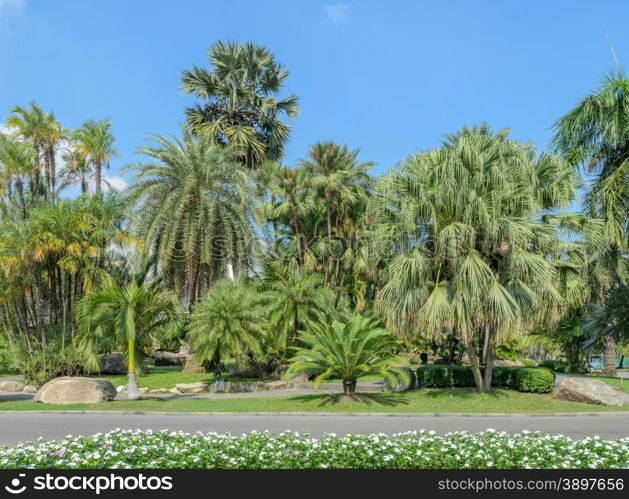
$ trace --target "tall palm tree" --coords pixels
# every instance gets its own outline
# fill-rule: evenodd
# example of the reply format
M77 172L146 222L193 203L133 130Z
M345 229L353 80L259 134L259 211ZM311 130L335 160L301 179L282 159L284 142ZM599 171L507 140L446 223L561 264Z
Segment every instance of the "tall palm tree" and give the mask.
M91 165L87 155L84 149L71 145L69 149L64 153L63 158L65 165L60 172L62 180L60 187L60 191L68 186L79 183L82 195L88 194L88 178L91 174Z
M629 225L629 77L620 69L605 76L603 83L597 90L585 96L575 107L555 123L553 143L557 151L574 164L582 166L587 173L594 175L594 181L586 197L586 207L589 211L589 216L606 219L611 242L619 249L626 248Z
M367 171L374 164L370 162L358 162L357 158L359 150L349 150L348 145L340 146L332 142L319 142L309 148L308 158L304 159L301 163L306 172L309 184L313 189L321 191L325 200L326 222L326 230L328 239L332 237L332 228L338 221L340 209L343 203L354 202L366 196L366 187L369 181Z
M87 294L77 303L76 314L79 331L79 348L87 359L88 367L97 368L97 355L99 342L112 339L119 348L126 348L128 368L127 400L135 400L139 398L136 380L136 357L144 347L150 347L156 334L167 326L176 328L180 313L178 300L175 296L151 283L139 283L133 280L124 287L112 281Z
M30 103L30 109L19 106L15 106L11 111L12 115L8 117L6 121L8 126L15 129L19 137L26 140L30 140L35 150L37 168L32 170L29 185L33 199L37 198L40 192L40 174L44 164L45 146L47 133L46 130L46 114L34 101Z
M574 195L576 175L566 162L555 156L543 154L537 158L533 147L508 139L506 130L493 135L486 125L463 130L448 138L442 147L410 158L397 170L383 178L378 184L372 206L382 234L397 242L397 251L387 267L386 283L377 296L376 309L391 327L400 334L415 335L420 331L437 337L454 331L463 337L478 391L491 388L492 366L497 339L528 330L539 317L541 306L561 299L555 285L558 268L548 256L555 250L560 238L553 226L538 219L545 210L555 209L569 202ZM483 341L486 345L485 376L481 377L477 348Z
M27 179L37 167L36 160L36 153L32 145L28 142L13 139L0 135L0 164L2 167L2 188L11 195L14 186L18 204L23 220L27 219L27 207L24 187L27 183Z
M276 161L282 157L284 146L288 139L290 126L282 121L283 116L292 120L300 110L295 94L279 100L277 98L289 74L268 49L251 43L225 42L218 41L209 50L209 58L212 66L210 70L198 67L182 72L182 89L187 94L193 94L204 102L186 109L187 123L196 133L205 134L216 144L230 144L240 146L244 156L244 163L250 168L258 168L265 159Z
M115 139L111 131L111 124L109 120L95 121L91 120L83 123L81 127L75 130L72 134L72 139L76 144L77 148L81 150L86 156L91 164L94 168L95 189L96 195L100 195L102 191L102 174L103 168L108 168L110 163L110 158L118 154L114 146Z
M185 131L182 139L170 139L157 135L153 136L154 146L141 147L140 152L150 158L151 162L130 165L127 169L135 172L134 182L128 193L127 202L132 206L136 206L135 225L137 232L144 241L150 257L154 258L158 269L167 284L181 294L187 307L194 304L207 288L224 275L229 277L248 268L250 259L247 245L253 242L252 212L257 203L254 183L246 170L235 161L239 152L232 148L215 146L206 136L194 137Z
M267 215L275 224L279 223L290 230L294 239L298 261L303 264L308 242L304 229L305 222L316 209L306 189L307 176L305 170L298 168L281 167L277 169L267 185L271 195L271 202L267 209Z

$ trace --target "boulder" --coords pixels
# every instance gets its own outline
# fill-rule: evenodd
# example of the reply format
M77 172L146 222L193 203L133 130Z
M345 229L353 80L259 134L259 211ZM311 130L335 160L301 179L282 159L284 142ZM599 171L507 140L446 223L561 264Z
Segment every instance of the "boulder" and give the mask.
M183 367L183 372L188 373L204 373L205 369L203 365L199 364L194 355L187 355L185 358L184 369Z
M169 393L169 389L167 388L154 388L156 389L152 389L148 390L148 393L151 394L162 394Z
M37 392L37 387L34 385L25 385L23 389L22 388L22 392L26 393L33 394Z
M569 401L610 406L622 406L624 402L624 398L623 393L598 380L576 377L564 377L555 388L553 395L556 398Z
M401 392L410 390L415 388L416 384L416 376L414 371L411 368L405 367L400 368L408 374L409 378L408 382L402 380L398 380L396 385L392 386L386 378L385 379L383 384L382 391L389 392Z
M6 381L0 383L0 391L11 392L19 392L23 390L24 389L24 385L22 382L18 381Z
M199 393L207 391L207 384L203 382L195 382L191 383L186 383L176 384L174 387L182 393L189 394Z
M116 389L109 381L103 379L84 377L60 377L52 380L43 385L35 394L34 401L51 404L66 404L95 403L113 400L117 394Z
M122 393L127 391L127 386L125 385L119 385L121 386L117 386L116 389L117 393Z
M177 395L181 395L183 393L180 390L175 387L174 387L170 389L169 388L168 393L169 393Z
M186 359L186 355L182 354L169 352L165 351L158 351L151 354L152 359L153 358L155 366L183 366Z
M266 390L278 390L289 389L293 387L292 383L282 380L278 380L276 381L264 382L263 384Z
M300 374L290 378L291 383L308 383L309 381L309 376L306 374Z
M517 361L511 360L494 360L493 365L497 367L524 367L524 363L522 361L516 360Z
M125 357L121 354L107 354L102 357L99 362L100 374L126 374L128 370Z

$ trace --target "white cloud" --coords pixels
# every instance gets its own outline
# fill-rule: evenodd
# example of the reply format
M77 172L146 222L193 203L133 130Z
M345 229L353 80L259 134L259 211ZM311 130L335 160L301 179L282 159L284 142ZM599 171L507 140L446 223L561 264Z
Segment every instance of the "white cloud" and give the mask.
M104 184L105 182L105 187L119 191L124 191L128 186L128 182L122 177L118 175L113 176L103 176Z
M335 25L339 25L344 23L348 21L351 9L347 4L341 3L335 4L329 4L324 6L323 9L327 19L329 22Z

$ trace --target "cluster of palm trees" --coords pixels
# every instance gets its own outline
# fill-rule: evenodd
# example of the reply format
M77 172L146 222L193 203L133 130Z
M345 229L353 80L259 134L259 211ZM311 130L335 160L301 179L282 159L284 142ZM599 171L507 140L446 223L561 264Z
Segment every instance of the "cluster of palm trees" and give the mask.
M500 345L523 337L573 352L556 334L570 323L583 333L578 352L628 341L621 296L626 296L626 276L629 134L629 80L619 72L557 123L554 153L541 152L485 125L459 129L435 149L407 157L378 179L368 175L372 163L359 159L359 150L328 141L315 143L297 165L280 164L298 106L296 96L279 97L289 73L267 49L252 44L216 43L210 50L211 69L196 67L182 74L182 89L201 101L185 111L187 120L179 136L152 135L151 143L138 150L147 160L126 166L133 179L125 192L105 192L103 173L115 151L109 121L84 123L78 130L66 131L53 116L33 104L30 109L15 108L0 139L1 218L0 233L0 315L3 332L25 367L50 374L96 369L99 354L117 350L128 352L132 378L136 361L158 345L190 344L200 361L217 364L230 358L246 364L261 376L289 361L289 373L308 371L324 378L341 375L350 388L362 372L405 377L399 353L425 341L450 341L453 335L461 340L480 392L491 388L493 362ZM581 185L580 167L594 175L583 213L566 212ZM65 193L70 186L80 186L81 195L71 200Z

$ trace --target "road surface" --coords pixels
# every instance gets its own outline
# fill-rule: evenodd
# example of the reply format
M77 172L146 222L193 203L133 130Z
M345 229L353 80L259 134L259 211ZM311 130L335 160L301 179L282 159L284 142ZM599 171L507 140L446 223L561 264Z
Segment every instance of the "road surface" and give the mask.
M96 413L92 414L69 414L15 413L5 412L0 415L0 445L10 446L19 442L32 441L41 436L45 439L56 439L68 434L85 435L109 431L116 428L157 430L161 429L239 434L255 430L277 432L289 430L318 436L328 431L341 435L349 433L392 433L424 429L443 433L460 430L476 432L491 428L515 433L524 430L562 434L578 439L597 434L607 439L629 437L629 415L602 414L598 415L540 416L521 415L501 416L474 415L440 416L393 416L371 415L365 416L303 415L197 415Z

